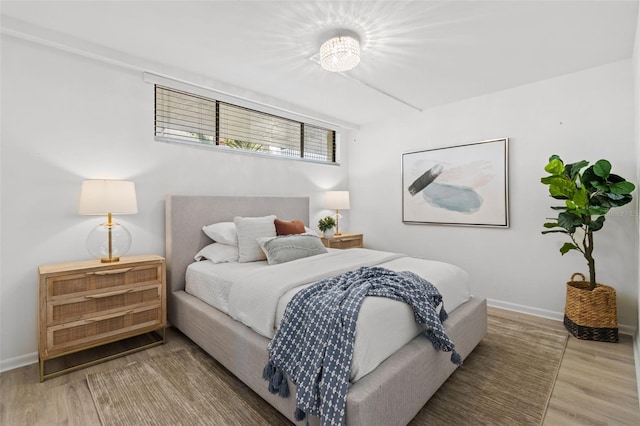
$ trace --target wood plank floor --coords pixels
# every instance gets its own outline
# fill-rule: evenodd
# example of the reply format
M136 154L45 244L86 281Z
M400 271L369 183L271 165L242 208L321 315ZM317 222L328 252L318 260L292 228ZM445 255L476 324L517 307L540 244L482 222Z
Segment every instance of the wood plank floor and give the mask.
M570 425L624 425L635 426L640 425L640 407L638 397L634 359L633 340L631 336L621 334L619 344L579 340L570 335L544 420L543 426ZM501 310L501 316L511 315L515 318L529 317L530 322L545 327L564 330L562 322Z
M570 337L543 424L547 426L568 425L640 425L640 413L636 383L632 341L631 336L621 335L621 342L617 344L583 341ZM126 365L132 362L194 345L191 341L175 330L169 329L167 333L168 342L164 345L116 359L39 383L38 368L36 364L5 372L0 374L0 425L6 426L23 425L74 425L84 426L101 424L84 378L87 373L106 371ZM507 311L501 311L501 316L527 317L531 322L544 327L563 329L562 323Z

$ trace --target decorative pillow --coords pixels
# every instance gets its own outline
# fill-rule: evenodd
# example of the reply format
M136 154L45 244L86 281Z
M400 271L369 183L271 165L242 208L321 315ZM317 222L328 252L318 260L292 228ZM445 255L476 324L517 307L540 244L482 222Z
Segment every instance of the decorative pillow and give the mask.
M236 227L233 222L221 222L205 226L202 229L205 234L210 238L216 242L223 244L238 246L238 241Z
M300 220L287 221L283 221L276 218L274 222L276 229L276 234L279 236L284 235L301 234L305 232L305 227L304 223Z
M217 243L212 243L203 248L194 256L194 260L199 261L204 259L208 259L214 263L237 262L239 255L239 251L237 246Z
M239 255L238 261L242 263L262 260L266 259L264 252L261 249L256 238L269 237L276 237L276 231L274 223L275 215L262 217L235 217L234 221L236 228L238 241Z
M264 252L270 265L283 263L298 259L312 256L328 252L318 236L307 234L295 234L283 236L258 238L258 242L261 248Z

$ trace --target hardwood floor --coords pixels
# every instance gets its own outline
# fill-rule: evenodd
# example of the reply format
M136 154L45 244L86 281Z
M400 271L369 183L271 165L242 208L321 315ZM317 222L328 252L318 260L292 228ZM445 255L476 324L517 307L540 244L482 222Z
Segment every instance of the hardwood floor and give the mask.
M583 341L570 337L550 401L543 425L547 426L564 425L640 425L640 413L636 383L632 340L630 336L622 335L619 344ZM39 383L38 365L34 364L0 374L0 424L4 426L25 425L56 425L60 424L86 426L100 424L89 390L84 379L87 373L111 370L135 361L195 345L180 333L170 328L167 332L167 344L67 374ZM512 315L521 318L525 315L531 322L544 327L563 329L562 323L507 311L502 311L501 315Z
M633 340L631 336L621 334L619 344L579 340L570 335L544 420L543 426L568 425L640 425L640 407L638 397L634 359ZM564 330L563 324L557 321L501 310L502 313L521 318L528 317L532 323L545 327Z

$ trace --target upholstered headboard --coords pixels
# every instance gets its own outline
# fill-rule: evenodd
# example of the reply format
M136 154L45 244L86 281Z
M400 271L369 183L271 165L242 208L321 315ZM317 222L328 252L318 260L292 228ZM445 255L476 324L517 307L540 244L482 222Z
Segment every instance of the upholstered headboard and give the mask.
M169 316L171 320L172 293L185 289L185 274L187 266L193 262L193 256L203 247L212 242L202 231L202 226L219 222L232 221L235 216L251 217L264 216L273 214L284 220L301 219L307 226L309 221L309 197L218 196L170 195L166 197L166 248L167 270L167 292Z

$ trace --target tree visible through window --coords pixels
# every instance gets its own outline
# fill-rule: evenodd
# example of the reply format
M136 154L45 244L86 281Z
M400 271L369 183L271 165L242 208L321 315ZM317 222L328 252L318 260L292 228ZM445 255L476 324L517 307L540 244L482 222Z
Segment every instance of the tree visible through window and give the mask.
M155 85L155 136L161 139L203 145L217 146L246 151L263 153L269 155L331 163L336 163L336 132L332 130L208 98L161 86Z

